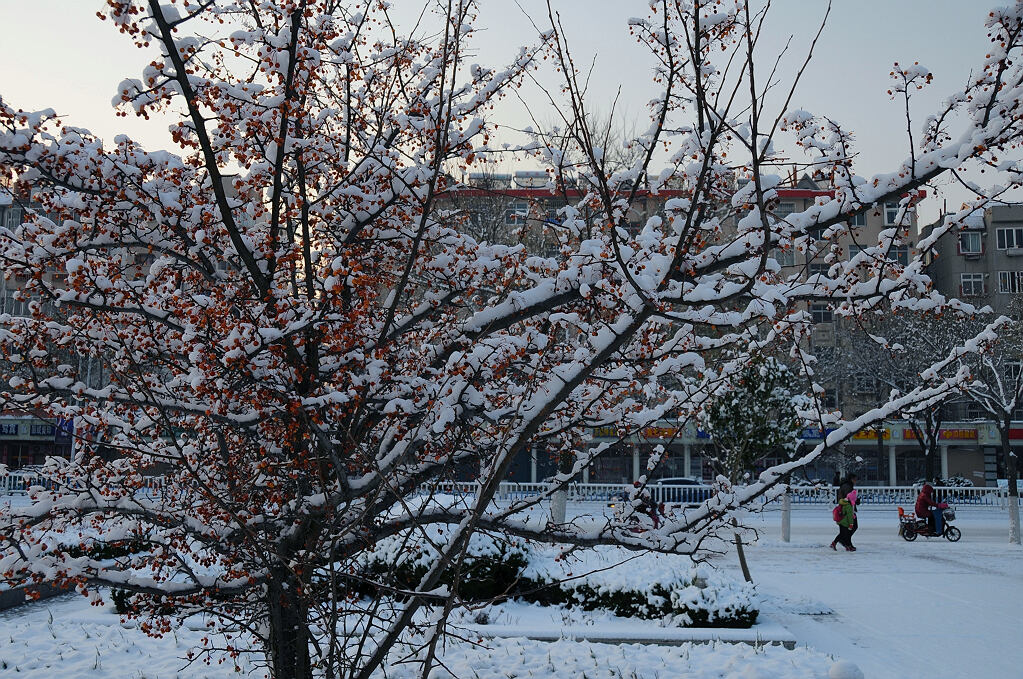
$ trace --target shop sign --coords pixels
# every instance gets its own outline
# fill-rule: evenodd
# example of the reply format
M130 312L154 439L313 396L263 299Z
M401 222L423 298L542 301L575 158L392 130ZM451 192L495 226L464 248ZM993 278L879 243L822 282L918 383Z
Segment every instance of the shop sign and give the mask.
M45 423L30 424L30 436L53 436L55 432L55 428L54 425Z
M853 440L878 440L878 431L875 429L864 429L855 433L852 437ZM891 431L885 427L882 434L882 440L888 440L891 438Z
M54 434L54 438L55 442L68 442L72 439L74 432L74 423L72 419L68 419L58 418L56 422L56 426Z
M800 438L806 440L813 440L822 439L837 429L834 428L829 428L825 429L810 427L806 427L800 433Z
M939 433L939 440L958 440L977 441L979 436L977 428L961 428L957 429L942 429ZM917 440L917 435L915 431L911 429L905 429L903 432L903 438L907 440Z
M944 429L940 431L940 438L943 440L978 440L978 430L974 428L969 428L967 429Z
M10 436L14 436L18 435L19 427L17 423L0 423L0 435Z
M605 425L607 426L593 427L593 438L618 438L617 426L612 425Z
M651 426L643 429L641 433L644 438L649 439L669 439L674 437L681 432L677 427L663 426Z

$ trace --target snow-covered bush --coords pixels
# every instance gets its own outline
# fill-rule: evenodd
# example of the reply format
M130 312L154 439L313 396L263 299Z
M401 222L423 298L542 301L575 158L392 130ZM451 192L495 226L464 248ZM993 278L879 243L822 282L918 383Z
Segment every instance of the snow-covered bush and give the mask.
M731 627L748 628L754 624L758 615L755 590L751 584L734 580L707 566L700 565L683 572L652 573L629 564L615 569L592 572L577 580L565 579L563 573L534 571L530 580L534 586L523 591L521 598L541 604L579 606L586 610L609 610L620 616L662 620L669 625L683 627ZM638 572L653 576L642 581L635 577Z
M480 601L506 597L547 605L579 607L587 611L606 610L620 616L664 620L673 626L748 627L755 623L758 614L754 588L747 583L735 581L708 566L679 567L680 559L647 555L638 558L620 549L601 547L565 556L546 548L499 536L475 534L470 542L462 567L458 591L464 601ZM437 526L427 530L399 535L381 542L366 560L361 587L366 594L375 585L403 590L413 589L439 556L436 546L443 536ZM454 573L449 569L442 580L444 585L451 585ZM645 575L640 582L635 576L638 571Z
M461 570L458 590L463 599L472 601L487 600L508 595L515 586L528 561L528 549L523 541L477 532L470 538ZM406 532L381 541L365 556L363 576L367 579L358 586L362 593L368 593L374 582L384 586L405 590L414 590L430 567L441 556L437 545L443 545L443 526L428 526L413 533ZM441 579L441 584L451 586L455 573L450 568Z
M944 480L942 485L949 487L973 487L974 485L973 481L962 476L953 476Z

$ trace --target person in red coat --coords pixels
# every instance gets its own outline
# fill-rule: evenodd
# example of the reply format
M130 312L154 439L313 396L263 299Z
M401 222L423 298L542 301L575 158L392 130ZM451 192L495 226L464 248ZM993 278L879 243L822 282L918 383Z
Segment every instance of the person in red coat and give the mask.
M927 519L929 527L933 534L937 536L941 535L943 531L943 527L941 505L937 502L935 489L929 482L925 482L917 498L915 505L915 512L917 517Z

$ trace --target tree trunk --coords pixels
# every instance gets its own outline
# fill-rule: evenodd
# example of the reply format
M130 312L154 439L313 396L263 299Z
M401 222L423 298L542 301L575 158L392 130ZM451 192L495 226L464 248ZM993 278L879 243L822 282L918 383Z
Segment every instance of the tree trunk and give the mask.
M924 475L926 480L932 482L937 479L937 474L935 468L936 446L930 439L927 443L925 450L925 466Z
M566 485L560 489L555 491L551 497L551 511L552 523L557 524L564 524L567 519L567 504L568 490ZM573 469L575 464L575 457L574 453L566 451L559 455L557 468L559 473L564 474L570 473Z
M566 488L562 488L553 492L551 499L551 521L555 524L564 524L567 519L567 499L568 493Z
M744 551L744 548L740 533L736 530L734 534L734 539L738 558L745 581L751 583L753 582L748 566ZM738 522L734 517L731 521L733 527L738 527Z
M1019 492L1017 484L1018 473L1017 458L1010 445L1010 420L1008 416L1000 427L1001 440L1008 484L1009 539L1012 544L1021 544L1019 505Z
M296 579L290 573L279 578L274 578L269 587L269 617L270 627L268 655L272 679L312 679L312 670L309 649L308 605L300 595Z

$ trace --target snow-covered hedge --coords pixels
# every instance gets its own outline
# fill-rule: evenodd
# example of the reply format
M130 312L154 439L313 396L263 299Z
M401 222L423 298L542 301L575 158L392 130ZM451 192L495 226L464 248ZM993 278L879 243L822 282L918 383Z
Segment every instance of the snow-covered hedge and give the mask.
M551 548L529 544L513 539L477 534L471 539L463 567L459 591L464 600L475 601L506 597L549 605L577 606L587 610L608 610L620 616L662 620L672 626L725 627L747 628L755 623L758 613L755 591L750 584L733 580L705 565L693 566L688 558L651 554L637 555L618 548L605 547L583 550L564 555ZM388 587L413 590L439 554L433 545L442 543L441 528L432 528L411 540L407 534L383 541L364 561L364 575ZM441 582L450 586L453 573L446 573Z
M471 601L487 600L512 594L528 561L528 549L522 541L478 533L471 536L461 572L459 591L463 598ZM430 526L413 534L406 533L381 541L364 560L364 574L373 580L398 589L415 589L429 568L440 556L436 546L445 544L444 527ZM451 586L455 573L447 571L441 578L441 584ZM369 593L362 584L363 593Z
M654 554L635 555L614 547L600 547L564 556L538 549L523 575L524 579L536 584L535 592L524 591L522 598L542 603L576 605L588 610L605 609L622 616L664 620L666 624L683 627L749 627L755 623L758 613L755 590L752 585L734 580L706 565L693 566L689 558Z

